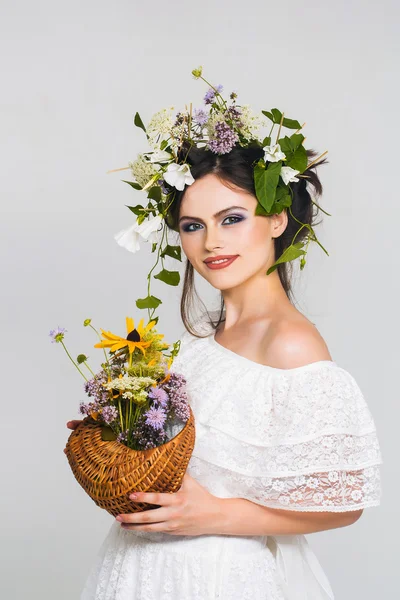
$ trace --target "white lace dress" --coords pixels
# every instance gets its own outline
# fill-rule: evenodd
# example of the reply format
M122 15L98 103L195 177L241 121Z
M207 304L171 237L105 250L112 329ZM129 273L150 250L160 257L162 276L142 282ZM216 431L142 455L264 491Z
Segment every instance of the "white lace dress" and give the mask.
M196 442L187 472L217 497L244 498L267 507L299 511L350 511L379 505L381 498L380 466L382 459L374 421L362 392L351 374L333 361L323 360L293 369L280 369L262 365L245 358L224 347L215 340L212 331L202 329L209 336L200 340L185 331L181 337L181 350L171 369L186 376L189 400L195 416ZM81 600L324 600L335 598L324 572L304 535L246 536L218 535L178 536L160 532L137 532L123 530L118 522L114 521L95 559L81 595Z

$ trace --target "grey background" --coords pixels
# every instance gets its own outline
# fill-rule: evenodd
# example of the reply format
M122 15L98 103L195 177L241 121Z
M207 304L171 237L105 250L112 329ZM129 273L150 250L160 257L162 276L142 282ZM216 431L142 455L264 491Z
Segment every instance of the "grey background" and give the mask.
M399 399L398 388L399 355L398 200L399 11L396 1L276 2L208 2L56 1L2 1L0 14L1 72L1 255L2 411L1 443L2 489L1 596L10 600L72 600L78 597L94 556L114 519L96 507L74 480L63 451L69 432L64 425L68 419L79 418L78 403L85 398L82 380L59 345L51 344L47 333L58 325L68 328L66 341L73 356L84 351L97 369L102 353L92 347L96 340L81 322L91 316L96 327L124 333L126 314L138 318L148 313L135 308L134 299L145 295L147 273L154 262L148 247L135 256L116 245L112 235L133 221L125 205L140 202L139 194L120 181L129 173L105 174L110 169L124 166L147 148L143 132L131 123L137 110L145 122L161 107L200 106L207 85L192 78L191 69L203 64L205 78L224 85L225 94L236 88L240 103L248 103L257 110L279 107L289 117L305 123L306 146L328 153L329 164L319 170L325 188L321 205L330 213L316 233L330 254L328 258L317 245L309 250L308 263L296 284L298 308L315 323L326 340L334 359L355 376L374 415L383 452L383 500L382 507L366 510L356 525L307 536L340 600L388 598L394 594L397 571L398 508L397 495ZM167 341L178 339L183 327L179 317L179 290L153 280L152 291L163 299L159 322ZM208 306L217 295L202 281L197 284Z

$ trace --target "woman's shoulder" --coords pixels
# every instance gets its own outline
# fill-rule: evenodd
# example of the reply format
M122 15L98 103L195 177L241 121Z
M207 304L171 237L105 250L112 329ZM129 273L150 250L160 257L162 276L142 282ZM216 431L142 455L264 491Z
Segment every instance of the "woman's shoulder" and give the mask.
M283 369L291 369L303 366L307 364L319 361L331 361L332 357L329 351L327 344L315 325L304 316L300 313L280 318L273 322L265 337L264 356L266 364Z

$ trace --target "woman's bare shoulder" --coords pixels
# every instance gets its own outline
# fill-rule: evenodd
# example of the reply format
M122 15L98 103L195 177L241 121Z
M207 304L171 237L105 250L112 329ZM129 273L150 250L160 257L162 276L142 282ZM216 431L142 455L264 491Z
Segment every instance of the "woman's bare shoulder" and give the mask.
M315 325L303 315L296 311L296 313L283 317L277 320L270 329L267 340L265 361L276 368L289 369L299 367L314 362L322 360L332 360L329 350L325 341Z

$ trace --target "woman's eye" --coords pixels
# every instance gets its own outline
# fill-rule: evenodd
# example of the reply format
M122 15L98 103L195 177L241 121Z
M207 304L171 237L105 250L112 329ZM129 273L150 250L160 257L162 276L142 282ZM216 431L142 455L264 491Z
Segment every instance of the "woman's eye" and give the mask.
M233 215L226 217L223 222L227 221L229 219L236 219L236 221L230 223L226 223L229 225L234 224L243 220L243 217L231 216ZM188 232L192 232L196 230L194 229L190 229L191 226L199 225L201 224L195 223L191 223L183 227L183 231Z
M242 220L242 217L230 216L229 216L225 219L235 219L239 220L234 222L237 222Z

